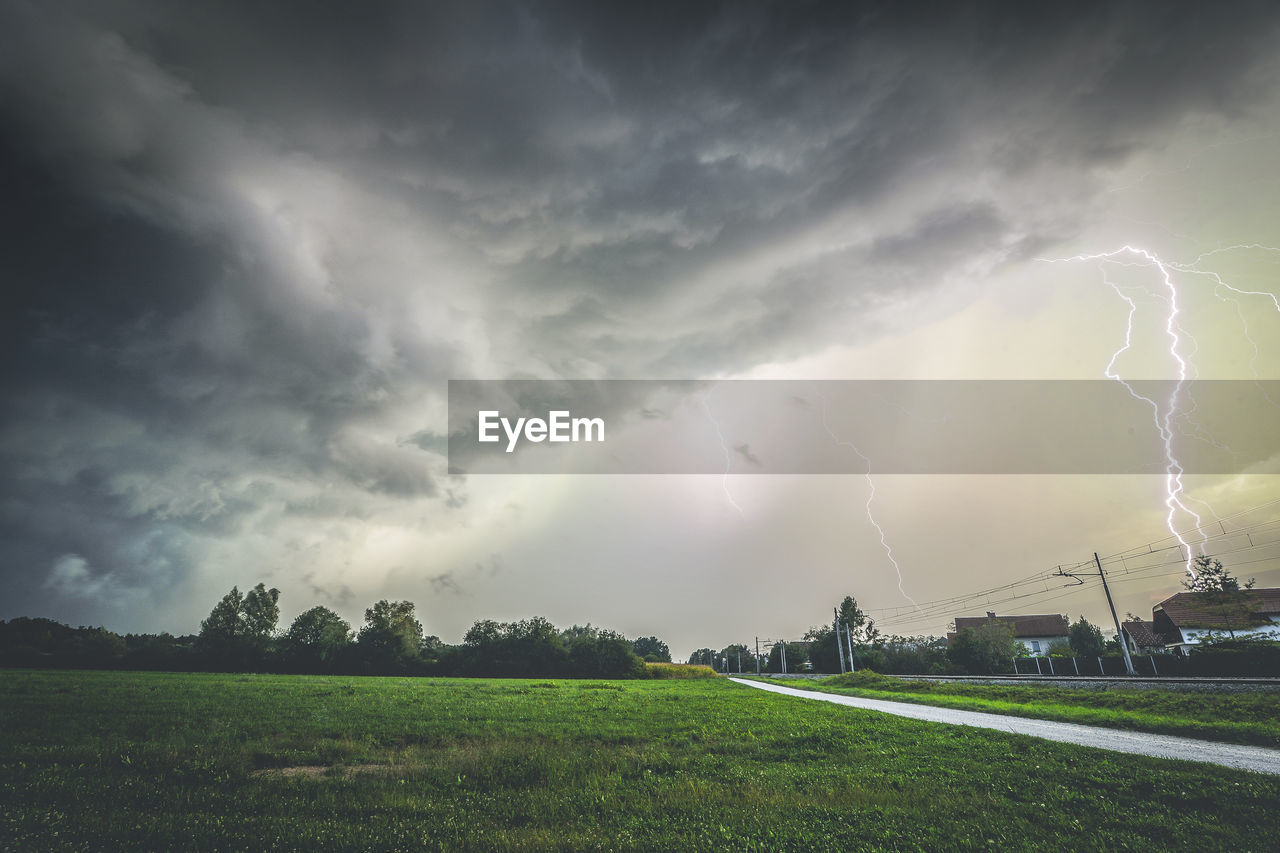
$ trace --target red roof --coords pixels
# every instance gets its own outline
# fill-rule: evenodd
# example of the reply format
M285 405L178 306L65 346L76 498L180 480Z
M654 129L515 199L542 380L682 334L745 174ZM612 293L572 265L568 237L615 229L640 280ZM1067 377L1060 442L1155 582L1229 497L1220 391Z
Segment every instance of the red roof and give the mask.
M1012 627L1014 638L1029 637L1067 637L1069 632L1069 623L1065 616L1058 614L1039 615L960 617L955 618L955 629L957 633L967 628L979 628L992 623L1006 624Z
M1200 592L1180 592L1157 604L1154 609L1163 611L1176 626L1184 628L1226 629L1230 628L1255 627L1268 621L1267 617L1280 615L1280 587L1242 591L1239 603L1233 602L1225 604L1212 593ZM1242 617L1252 624L1240 625Z
M1152 622L1137 620L1122 623L1122 627L1138 647L1158 647L1163 646L1167 643L1161 636L1154 631Z

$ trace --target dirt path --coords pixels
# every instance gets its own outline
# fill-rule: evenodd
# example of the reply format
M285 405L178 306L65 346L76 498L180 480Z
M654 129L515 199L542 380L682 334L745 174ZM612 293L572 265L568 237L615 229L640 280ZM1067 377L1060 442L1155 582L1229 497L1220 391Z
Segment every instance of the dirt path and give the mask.
M1153 734L939 707L806 691L738 678L730 678L736 683L779 694L882 712L924 721L979 727L1062 742L1160 758L1169 758L1202 762L1280 776L1280 751L1263 747L1229 744L1168 735Z

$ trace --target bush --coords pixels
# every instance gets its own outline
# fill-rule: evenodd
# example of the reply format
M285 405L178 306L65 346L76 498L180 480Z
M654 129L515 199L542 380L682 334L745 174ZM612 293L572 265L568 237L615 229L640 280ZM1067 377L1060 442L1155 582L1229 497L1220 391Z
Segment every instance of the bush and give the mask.
M964 628L951 640L948 650L948 659L967 674L984 675L1008 673L1012 671L1014 657L1019 655L1022 646L1013 639L1011 626L1002 622L992 622L977 628Z
M897 683L898 680L869 669L862 669L854 672L830 677L822 680L821 684L837 687L846 687L876 689L882 689L887 685Z
M711 678L718 677L716 672L710 666L694 664L655 663L644 663L644 677L652 679L680 679Z
M1106 643L1099 628L1085 620L1082 615L1069 629L1069 645L1074 656L1085 657L1097 657L1103 655L1106 649Z
M647 662L671 662L670 650L666 643L655 637L641 637L632 642L632 650L640 657Z
M878 672L907 675L912 674L945 674L948 664L945 645L940 645L936 637L892 637L878 644L883 666L868 660L867 665Z
M884 650L875 646L855 645L853 649L855 672L866 670L871 670L883 672L888 671L890 667Z
M569 662L572 674L578 677L627 678L646 677L645 663L634 653L631 644L624 639L612 637L581 637L572 641L569 647Z
M1051 644L1048 649L1047 653L1049 657L1060 658L1071 658L1075 656L1072 646L1067 642L1059 640Z

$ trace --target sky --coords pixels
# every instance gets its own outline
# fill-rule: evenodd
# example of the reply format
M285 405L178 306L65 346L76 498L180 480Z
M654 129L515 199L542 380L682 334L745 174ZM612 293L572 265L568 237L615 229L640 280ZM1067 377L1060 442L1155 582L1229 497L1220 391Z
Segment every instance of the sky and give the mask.
M800 635L851 594L893 634L942 634L955 615L1056 611L1107 624L1106 602L1094 587L1074 593L1045 580L1040 596L1004 603L968 594L1093 558L1168 545L1167 478L1157 475L767 475L473 475L450 473L446 455L448 379L941 379L1280 379L1280 58L1280 13L1272 3L525 3L353 4L101 2L56 4L0 0L0 175L5 199L0 322L0 618L40 616L123 631L190 633L231 585L279 587L282 622L319 603L357 624L378 598L413 600L427 632L456 643L473 621L534 616L664 638L679 659L698 647ZM1225 474L1186 476L1184 504L1219 529L1250 534L1204 545L1242 576L1280 586L1280 548L1265 548L1280 506L1280 457ZM1178 589L1182 556L1168 553L1116 581L1117 610L1141 614ZM1196 413L1177 414L1182 442ZM1196 527L1180 509L1173 529Z

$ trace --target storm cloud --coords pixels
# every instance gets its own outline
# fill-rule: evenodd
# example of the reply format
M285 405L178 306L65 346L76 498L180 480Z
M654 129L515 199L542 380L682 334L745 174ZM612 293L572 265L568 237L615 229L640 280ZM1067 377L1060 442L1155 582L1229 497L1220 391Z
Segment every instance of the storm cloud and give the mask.
M446 381L451 378L692 379L739 374L834 347L868 344L963 310L975 284L1083 232L1114 168L1163 147L1166 135L1191 120L1253 126L1275 102L1278 16L1272 4L670 3L220 4L4 2L0 16L0 180L3 186L3 428L0 432L0 617L43 614L137 630L193 630L211 592L267 578L288 591L325 590L357 615L363 598L443 596L468 602L467 617L514 615L518 594L456 595L497 573L474 569L530 499L500 497L446 471ZM549 589L572 583L555 572L573 553L532 551L503 570L542 574Z

